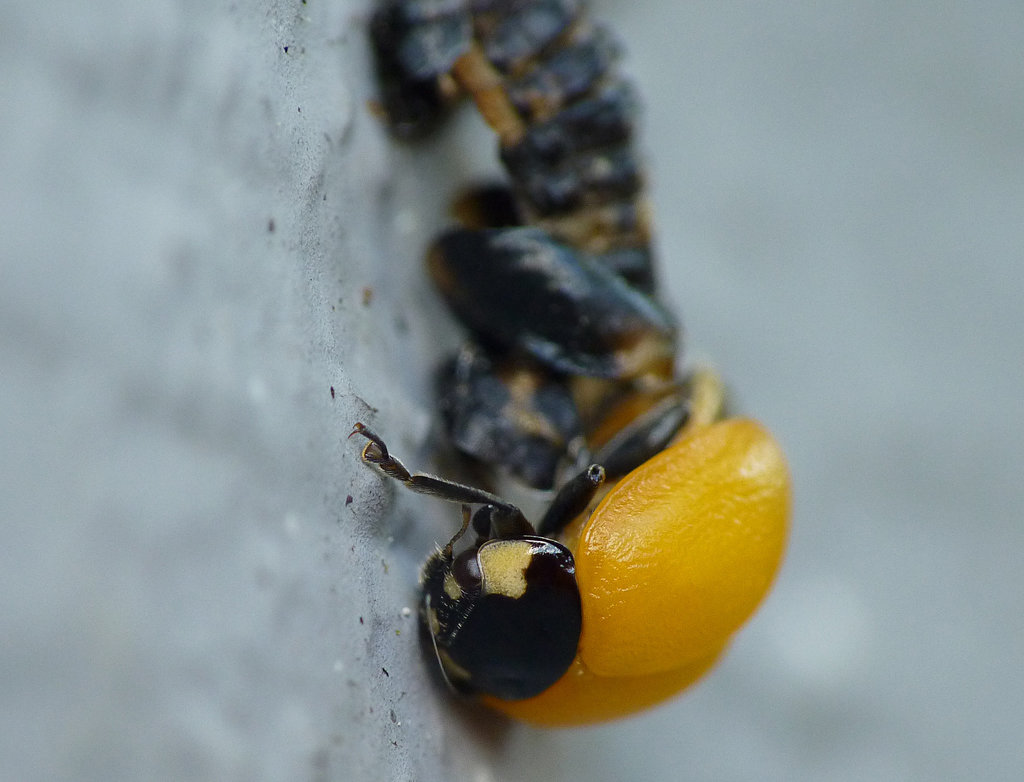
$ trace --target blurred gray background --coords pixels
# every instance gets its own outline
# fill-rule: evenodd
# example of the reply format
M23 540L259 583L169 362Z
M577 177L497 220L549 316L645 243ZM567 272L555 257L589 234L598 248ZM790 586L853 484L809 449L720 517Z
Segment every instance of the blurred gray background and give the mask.
M358 465L356 443L344 439L355 419L374 424L410 464L430 464L429 370L459 336L425 280L418 258L459 184L494 169L493 143L469 111L444 136L411 150L391 144L366 106L374 91L366 56L364 0L225 2L65 2L0 5L0 710L0 779L32 780L1019 780L1024 772L1023 404L1024 288L1024 8L1013 2L728 3L598 2L593 12L619 32L647 105L643 123L667 294L685 319L690 354L715 361L743 407L769 424L788 450L797 490L790 554L773 595L712 676L672 704L623 723L571 731L538 732L449 700L421 659L414 622L416 566L433 543L450 535L451 509L395 492Z

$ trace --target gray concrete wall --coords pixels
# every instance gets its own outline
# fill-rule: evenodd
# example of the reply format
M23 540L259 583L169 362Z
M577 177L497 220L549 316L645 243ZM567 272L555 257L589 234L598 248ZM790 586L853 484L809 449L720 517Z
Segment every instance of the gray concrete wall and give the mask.
M457 184L493 166L493 146L468 112L448 135L412 151L391 145L370 113L364 1L3 3L0 11L0 778L13 780L914 780L1018 780L1023 769L1021 647L1022 458L1024 175L1024 14L1016 3L705 4L601 2L595 10L621 33L647 104L644 126L668 294L685 317L690 353L714 358L745 408L767 421L788 448L797 488L791 551L774 595L711 678L671 705L625 723L577 731L537 732L451 702L425 672L415 633L415 571L425 552L449 533L450 513L424 499L397 494L360 467L347 433L354 419L373 421L411 463L429 460L429 369L458 337L417 262Z

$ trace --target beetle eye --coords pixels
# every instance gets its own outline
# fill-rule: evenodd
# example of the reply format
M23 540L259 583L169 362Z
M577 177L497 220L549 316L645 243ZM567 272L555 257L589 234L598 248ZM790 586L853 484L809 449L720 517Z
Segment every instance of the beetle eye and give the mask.
M457 556L451 566L451 574L461 589L468 592L474 592L480 590L482 577L476 554L476 549L471 549Z

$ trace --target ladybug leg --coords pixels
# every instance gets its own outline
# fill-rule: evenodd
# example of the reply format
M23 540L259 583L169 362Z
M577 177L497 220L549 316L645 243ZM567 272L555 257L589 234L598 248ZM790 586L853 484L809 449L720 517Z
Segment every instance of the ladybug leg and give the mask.
M460 528L444 547L439 555L447 562L451 562L455 543L464 535L468 528L472 518L469 506L464 504L461 509L462 511L462 524Z
M615 479L625 475L662 451L688 422L691 411L691 400L687 388L680 386L664 397L623 426L615 435L598 449L593 456L594 460L604 465L608 475Z
M697 429L708 426L725 416L725 398L724 387L718 375L709 369L697 369L684 380L664 393L645 410L624 424L618 423L615 434L596 449L592 459L604 466L609 478L617 480L638 467L673 443ZM614 414L608 420L616 421Z
M560 488L537 527L538 534L544 537L551 537L557 535L568 524L584 511L605 479L605 470L600 464L593 464L569 481Z
M357 422L348 437L359 435L369 440L362 450L361 459L386 476L399 481L412 491L463 505L480 505L489 506L490 517L495 529L500 531L501 538L534 530L518 507L489 492L425 473L411 473L398 459L391 455L383 439L361 423Z
M411 473L400 460L391 455L383 439L363 424L357 422L349 436L360 435L370 441L364 446L361 456L362 460L388 477L399 481L412 491L433 496L452 502L464 504L484 504L510 508L514 507L489 492L435 476L423 473Z

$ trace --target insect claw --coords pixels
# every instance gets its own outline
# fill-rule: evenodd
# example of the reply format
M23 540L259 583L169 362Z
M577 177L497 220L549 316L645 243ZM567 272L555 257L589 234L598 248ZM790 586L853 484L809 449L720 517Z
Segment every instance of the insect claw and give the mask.
M363 449L362 454L362 458L366 461L376 464L386 461L390 458L388 449L382 438L377 435L370 429L360 422L356 422L348 438L358 434L370 441Z

